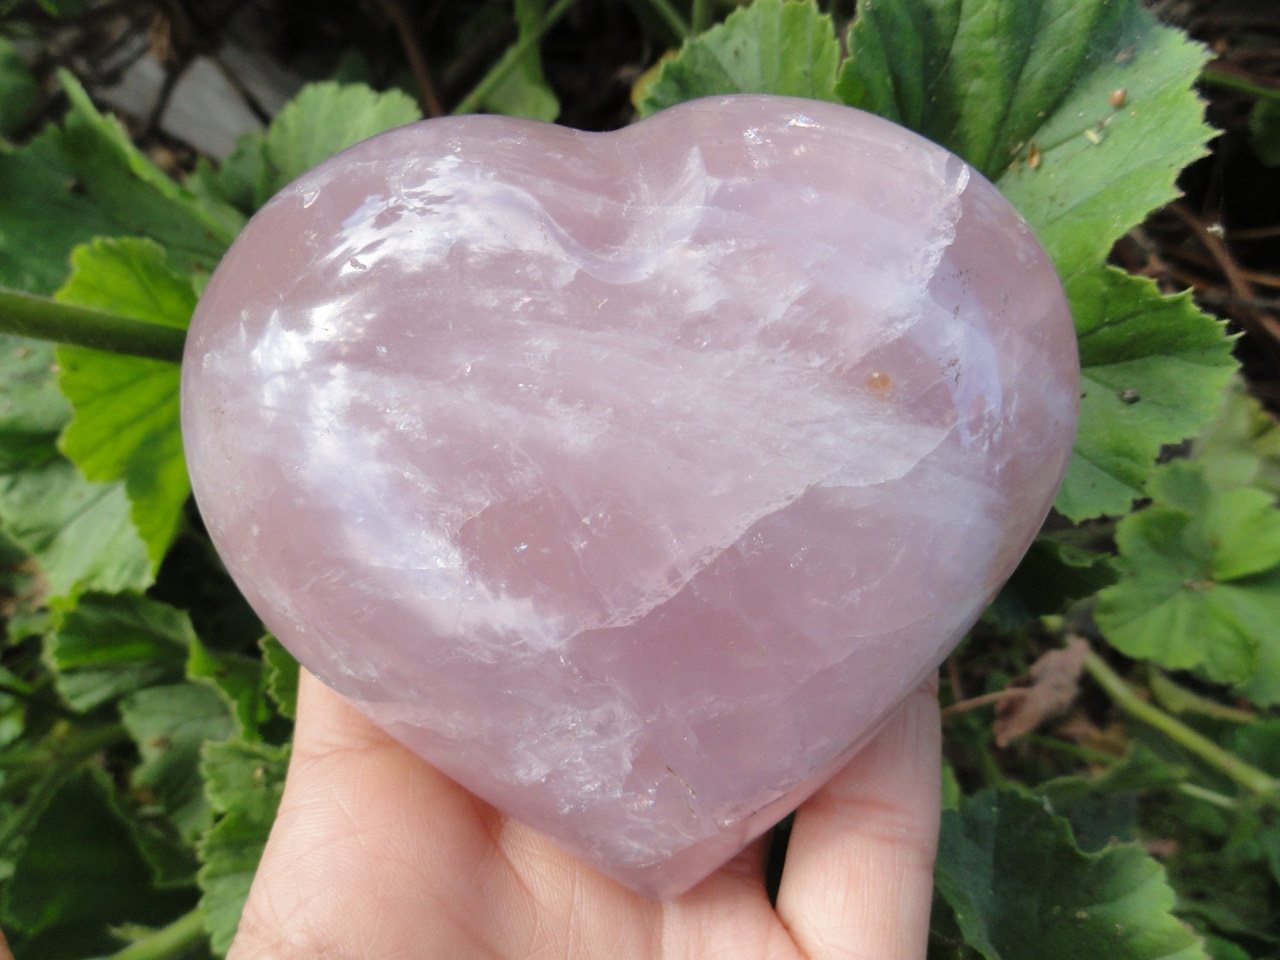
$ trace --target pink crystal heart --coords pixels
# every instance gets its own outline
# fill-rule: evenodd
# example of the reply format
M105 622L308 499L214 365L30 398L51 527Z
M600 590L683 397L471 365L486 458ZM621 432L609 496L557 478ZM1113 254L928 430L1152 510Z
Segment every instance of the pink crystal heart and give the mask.
M289 185L252 220L211 279L190 331L182 391L186 447L197 499L221 557L264 621L305 665L423 757L508 814L539 828L624 885L661 898L686 890L803 799L847 759L960 638L1016 564L1047 513L1074 437L1078 373L1073 328L1055 271L1023 221L991 185L952 154L890 123L845 107L791 99L732 96L689 103L617 133L591 134L493 116L424 121L361 143Z

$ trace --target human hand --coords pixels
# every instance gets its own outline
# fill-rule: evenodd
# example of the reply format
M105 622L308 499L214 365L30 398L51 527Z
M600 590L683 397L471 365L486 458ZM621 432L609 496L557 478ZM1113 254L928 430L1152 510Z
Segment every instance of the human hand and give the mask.
M304 671L300 687L296 736L284 796L228 960L502 960L508 958L560 960L757 960L921 960L925 954L940 803L940 724L934 686L914 693L859 754L796 812L776 907L769 903L764 882L767 835L686 894L666 904L649 901L582 865L543 836L492 809L413 754Z

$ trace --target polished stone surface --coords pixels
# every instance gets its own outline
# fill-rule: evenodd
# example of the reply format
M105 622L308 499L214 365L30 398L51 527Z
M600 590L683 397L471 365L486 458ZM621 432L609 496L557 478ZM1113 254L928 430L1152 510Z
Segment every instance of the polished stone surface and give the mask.
M416 751L470 789L640 892L669 897L697 881L804 798L934 669L1012 571L1049 508L1072 445L1078 390L1075 338L1057 276L1027 227L987 181L951 154L887 122L843 107L800 100L741 97L695 101L614 134L588 134L493 116L431 120L365 141L290 185L254 218L207 286L191 330L182 386L187 453L199 506L228 569L268 625L304 664Z

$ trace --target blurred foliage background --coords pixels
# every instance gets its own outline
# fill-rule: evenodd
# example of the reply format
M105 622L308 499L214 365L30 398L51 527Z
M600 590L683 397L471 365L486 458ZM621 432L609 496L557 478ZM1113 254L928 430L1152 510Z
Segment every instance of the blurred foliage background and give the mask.
M717 0L367 0L363 2L0 0L0 365L0 922L18 959L212 957L226 952L276 804L288 755L296 666L245 605L217 561L188 495L176 419L177 366L160 359L181 336L200 287L247 216L283 183L348 143L416 117L486 109L604 131L687 97L732 89L837 99L886 114L954 148L989 175L1037 227L1064 275L1080 333L1087 392L1076 461L1055 513L1015 577L943 670L947 789L931 955L940 958L1280 958L1280 428L1280 13L1272 0L895 0L734 4ZM975 26L935 50L915 41L963 10ZM103 342L85 338L94 324L122 318L148 325ZM785 855L786 823L775 832L774 869Z

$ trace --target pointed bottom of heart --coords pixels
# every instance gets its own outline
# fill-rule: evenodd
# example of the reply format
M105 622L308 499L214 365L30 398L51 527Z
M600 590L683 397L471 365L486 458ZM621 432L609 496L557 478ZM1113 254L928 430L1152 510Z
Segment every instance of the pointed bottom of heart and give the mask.
M569 814L549 817L524 812L544 807L546 792L542 784L531 784L526 794L514 793L508 788L496 791L473 787L474 769L467 769L458 774L451 772L448 759L433 764L500 811L521 810L516 819L538 830L561 848L585 862L597 872L650 899L665 901L675 899L706 879L797 808L848 763L894 713L896 705L870 726L870 731L840 752L838 756L769 802L744 812L738 819L712 822L710 834L694 839L681 848L656 855L637 846L631 859L623 852L628 843L619 832L602 833L590 819ZM356 701L354 705L417 754L432 757L434 734L387 719L379 704ZM696 796L691 796L687 812L694 818L698 813ZM759 870L763 881L765 863L762 856ZM935 664L920 679L920 683L936 669Z

